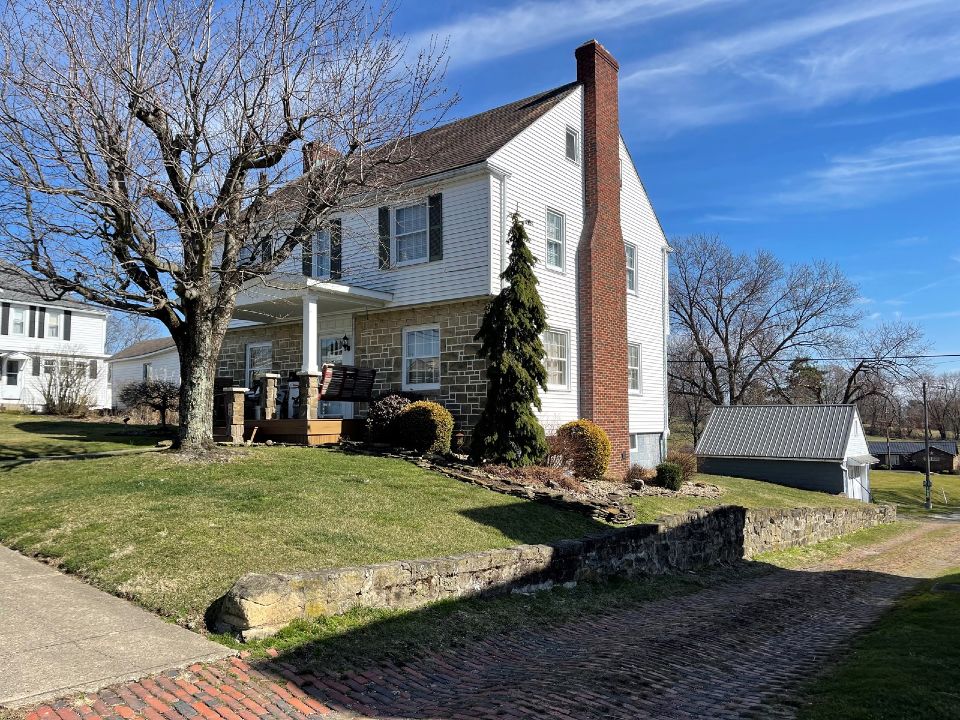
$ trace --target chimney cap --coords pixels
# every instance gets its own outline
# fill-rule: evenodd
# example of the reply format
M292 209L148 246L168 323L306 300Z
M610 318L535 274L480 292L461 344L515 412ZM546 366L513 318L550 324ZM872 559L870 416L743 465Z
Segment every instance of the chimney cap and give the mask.
M601 57L609 63L615 70L619 71L619 64L610 52L596 39L590 39L576 48L575 55L579 61L584 54L591 52L597 56Z

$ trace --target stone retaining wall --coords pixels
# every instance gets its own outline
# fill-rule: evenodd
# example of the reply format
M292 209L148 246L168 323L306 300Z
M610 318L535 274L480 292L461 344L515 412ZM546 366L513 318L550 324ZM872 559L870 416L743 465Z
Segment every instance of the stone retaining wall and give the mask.
M632 577L670 573L735 562L765 552L818 542L896 519L896 512L893 506L866 505L859 507L756 510L727 506L670 516L659 523L636 525L595 536L543 545L525 545L438 558L295 573L246 575L219 601L213 624L215 631L236 633L246 639L268 636L295 619L341 614L357 606L408 610L436 601L484 594L535 590L613 576Z

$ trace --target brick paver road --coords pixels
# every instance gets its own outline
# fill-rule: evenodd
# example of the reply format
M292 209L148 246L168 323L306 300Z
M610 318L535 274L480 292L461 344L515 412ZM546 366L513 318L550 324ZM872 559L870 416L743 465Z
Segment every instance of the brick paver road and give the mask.
M404 665L380 664L343 675L306 672L277 660L253 664L234 658L115 687L83 699L43 706L30 714L27 720L111 720L141 717L151 720L257 720L264 718L330 717L471 719L476 718L694 718L791 717L791 698L799 682L815 671L920 578L956 564L960 549L960 523L928 524L896 540L805 571L778 571L706 589L690 596L644 603L628 609L600 610L592 618L571 624L491 637L463 648L419 658Z

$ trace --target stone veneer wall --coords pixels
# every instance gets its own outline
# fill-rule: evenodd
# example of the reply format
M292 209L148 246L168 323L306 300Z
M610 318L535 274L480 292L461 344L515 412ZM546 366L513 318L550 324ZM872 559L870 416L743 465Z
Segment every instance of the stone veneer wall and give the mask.
M694 511L666 518L658 524L640 524L593 537L541 545L524 545L447 557L295 573L260 575L251 573L242 577L219 603L214 631L239 633L245 640L268 636L295 619L341 614L356 606L408 610L433 602L488 593L535 590L611 576L632 577L670 573L743 560L765 552L814 543L897 519L894 506L853 507L758 510L730 506Z
M295 322L237 329L228 331L223 342L217 368L217 377L232 377L236 383L245 383L246 349L248 343L271 341L273 358L272 371L280 373L283 379L300 370L303 362L302 353L302 323Z
M402 389L403 331L405 327L435 324L440 327L441 388L437 391L419 391L423 395L442 404L453 414L457 430L468 433L478 420L486 397L485 361L476 356L480 345L474 339L489 298L355 315L356 342L355 363L359 366L376 368L378 372L374 391L374 395Z

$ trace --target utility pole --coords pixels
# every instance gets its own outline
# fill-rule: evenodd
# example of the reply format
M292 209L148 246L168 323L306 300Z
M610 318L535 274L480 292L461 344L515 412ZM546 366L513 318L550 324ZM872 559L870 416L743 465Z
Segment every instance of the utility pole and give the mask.
M922 383L923 410L924 420L925 450L925 479L924 483L925 493L925 510L932 510L932 487L930 465L930 444L927 399L927 383L925 379Z

